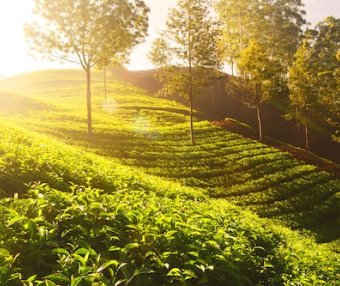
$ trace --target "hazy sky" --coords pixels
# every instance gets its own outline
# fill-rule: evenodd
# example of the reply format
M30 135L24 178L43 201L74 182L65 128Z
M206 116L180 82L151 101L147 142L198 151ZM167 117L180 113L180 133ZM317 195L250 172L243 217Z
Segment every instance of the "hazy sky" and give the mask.
M23 24L32 19L31 10L33 6L33 0L0 0L0 76L7 76L32 70L62 67L57 63L51 63L44 61L35 59L29 56L29 51L26 45L23 30ZM158 33L164 26L169 8L175 6L177 0L144 0L151 9L149 36L144 43L136 47L131 57L130 69L145 69L152 68L151 64L148 60L146 55L150 48L151 43ZM304 0L306 7L308 21L314 24L330 15L340 18L340 0Z

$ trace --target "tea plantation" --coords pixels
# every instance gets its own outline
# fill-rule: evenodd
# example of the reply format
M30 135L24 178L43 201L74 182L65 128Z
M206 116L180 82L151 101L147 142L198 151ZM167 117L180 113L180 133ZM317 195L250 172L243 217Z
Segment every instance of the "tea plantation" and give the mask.
M289 154L218 128L205 121L195 122L197 143L194 147L189 142L187 109L178 103L150 96L143 91L113 79L108 86L109 98L104 101L100 73L95 74L93 83L94 119L94 136L89 140L86 135L85 86L81 71L40 71L0 82L0 99L7 103L1 107L0 135L0 285L332 285L336 285L340 278L338 249L339 233L339 201L340 181L330 174L292 158ZM319 242L334 242L331 244L316 244L313 237ZM289 230L287 225L300 231Z

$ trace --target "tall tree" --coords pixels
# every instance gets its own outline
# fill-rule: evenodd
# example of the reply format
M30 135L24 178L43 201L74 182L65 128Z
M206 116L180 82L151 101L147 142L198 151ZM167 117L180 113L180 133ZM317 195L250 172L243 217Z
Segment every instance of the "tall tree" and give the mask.
M304 5L302 0L267 0L258 2L263 3L263 6L259 7L261 21L257 27L256 32L256 39L260 39L261 43L265 46L269 48L270 54L272 57L276 57L280 61L283 68L284 68L283 72L286 73L288 68L292 63L294 55L298 49L306 23L305 17L306 13L304 10Z
M280 73L281 67L279 62L272 58L266 49L261 44L254 40L251 40L246 48L243 49L239 56L238 65L240 72L245 76L242 78L231 78L228 86L232 87L231 91L236 91L242 102L246 104L248 107L256 109L258 121L259 138L261 142L263 139L262 112L262 104L270 100L275 90L277 81L280 77Z
M261 110L262 103L266 102L275 96L288 96L287 77L288 69L292 62L292 59L297 49L303 33L303 28L306 23L304 16L303 4L301 0L242 0L238 1L230 0L217 0L216 9L221 25L221 35L219 38L219 46L222 50L223 59L232 64L232 71L237 66L240 78L232 78L228 81L226 86L227 92L237 95L240 99L250 107L256 108L257 112L259 135L261 141L263 138L263 134Z
M87 126L88 136L92 135L91 81L91 69L104 60L109 60L121 53L125 53L130 50L146 36L148 25L148 14L149 10L143 0L57 0L35 0L35 7L34 11L37 17L37 21L26 26L26 33L33 48L38 52L46 56L50 59L80 64L86 73L87 81Z
M317 97L314 86L314 77L311 65L312 49L310 43L306 40L304 40L296 53L294 62L289 71L289 82L290 96L289 94L291 109L287 116L288 119L294 119L305 127L305 149L308 151L310 147L309 124L317 103Z
M224 52L223 54L225 58L233 66L243 49L248 46L249 42L254 39L267 48L272 58L274 57L281 62L282 74L286 74L288 67L291 63L294 54L297 48L302 35L303 29L306 22L304 18L305 12L303 9L303 4L301 0L241 0L237 1L231 0L217 0L216 9L221 25L222 32L219 43Z
M107 51L105 54L109 55L109 57L104 57L97 63L96 67L97 69L102 71L103 75L103 79L104 95L105 102L107 102L107 72L108 68L112 68L121 67L128 62L129 51L119 52L121 53L115 53L114 57L111 56L110 51Z
M244 47L244 45L247 45L250 30L249 23L250 25L251 14L250 5L252 1L248 0L233 1L227 0L222 0L217 2L216 8L219 15L220 23L222 27L220 37L218 41L219 47L221 50L221 54L226 62L231 65L232 76L234 75L235 63L241 51Z
M334 73L336 81L336 86L335 93L338 95L335 101L334 100L334 104L331 105L333 110L334 110L334 116L335 120L331 119L331 122L335 122L334 123L336 129L333 135L333 140L339 143L340 143L340 119L339 121L340 115L340 101L339 97L340 93L340 49L337 53L337 55L338 67L336 68Z
M333 137L336 141L340 141L340 122L340 85L339 74L340 66L339 62L340 58L340 20L333 17L328 17L316 26L317 35L314 37L312 49L313 49L313 54L310 60L312 66L314 85L316 88L315 92L317 93L318 99L321 105L323 113L322 116L325 121L336 129L335 133Z
M190 137L193 145L195 142L194 136L193 115L193 96L203 87L209 83L216 70L220 67L219 54L216 41L216 37L218 33L217 25L212 19L210 14L211 10L209 1L203 0L179 0L176 7L170 11L166 28L163 32L160 38L155 41L149 56L153 63L161 69L160 78L164 85L163 92L168 93L177 93L189 100L190 110Z

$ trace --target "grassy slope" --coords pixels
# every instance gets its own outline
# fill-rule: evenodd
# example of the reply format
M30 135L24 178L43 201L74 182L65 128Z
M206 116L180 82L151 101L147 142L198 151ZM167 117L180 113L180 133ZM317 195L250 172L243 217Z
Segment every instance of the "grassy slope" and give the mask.
M96 153L120 160L122 164L138 168L146 173L177 181L185 185L208 190L211 197L228 199L239 205L248 207L262 216L281 219L295 228L306 228L317 234L320 241L330 241L340 237L340 229L338 211L340 182L327 173L318 171L315 167L303 163L294 159L288 154L213 126L207 122L196 122L197 146L191 146L189 140L187 110L181 104L148 96L143 91L123 83L113 82L108 85L109 97L108 102L104 102L100 73L95 73L93 86L94 110L94 123L95 137L89 141L86 136L85 86L83 73L76 71L46 71L24 75L2 82L0 88L24 96L32 101L30 111L25 113L20 112L12 113L10 118L16 123L26 128L55 136L69 143L84 147Z
M111 192L133 189L143 190L172 197L182 196L186 198L201 200L207 197L205 191L198 189L194 189L180 185L179 183L165 180L158 177L147 175L138 169L124 166L117 160L110 160L94 154L86 152L76 147L68 146L65 144L37 134L32 135L28 132L4 121L0 121L0 128L2 136L0 138L0 174L4 174L0 178L0 183L5 197L12 197L16 192L21 197L27 193L27 185L33 182L39 182L46 183L51 187L59 190L68 189L70 185L88 185L103 190L108 193Z
M4 196L13 196L13 192L22 192L21 199L0 199L0 285L20 285L18 273L24 278L37 273L36 284L44 275L59 274L46 279L65 285L72 283L107 285L121 279L130 280L137 268L139 274L132 280L133 285L167 285L178 283L213 285L237 285L272 284L309 285L326 281L336 281L338 256L303 237L268 220L262 220L252 214L230 204L223 197L271 216L275 212L286 221L298 223L298 213L305 224L305 213L319 207L302 206L307 212L291 211L314 200L324 207L313 212L319 216L332 215L339 184L328 175L303 164L276 150L213 127L207 122L197 123L198 144L193 148L188 142L186 110L178 104L148 97L132 87L116 83L110 85L110 103L102 105L100 82L95 83L95 125L96 135L91 141L87 140L84 131L86 127L83 96L85 89L79 72L50 72L24 76L2 84L7 90L5 96L14 91L25 97L25 104L29 103L30 108L15 109L0 124L0 166L1 172L0 181ZM29 129L49 134L68 142L85 148L71 147L43 135L30 134ZM40 180L48 185L32 184L26 196L27 187L22 184ZM304 196L312 185L316 196ZM210 199L205 191L190 186L201 187L209 191L209 195L218 199ZM169 181L142 172L167 177ZM328 230L335 225L331 221L329 225L323 224ZM13 263L13 256L18 253L22 254ZM294 201L297 205L289 206L286 202ZM86 187L70 187L70 183ZM95 155L86 149L106 156ZM189 186L185 188L173 180ZM111 269L116 275L110 278ZM25 129L16 129L19 124ZM321 218L308 216L312 220Z
M233 205L222 199L211 199L201 190L184 187L175 182L169 182L147 175L136 169L123 166L118 162L72 147L46 136L33 134L2 121L0 125L0 167L2 178L6 177L6 185L0 178L0 184L5 192L0 200L0 285L7 285L88 285L115 285L119 280L122 285L209 285L309 285L326 282L335 283L339 269L338 256L327 249L294 232ZM12 192L20 192L18 200ZM44 184L31 182L41 180ZM23 183L30 184L24 188Z

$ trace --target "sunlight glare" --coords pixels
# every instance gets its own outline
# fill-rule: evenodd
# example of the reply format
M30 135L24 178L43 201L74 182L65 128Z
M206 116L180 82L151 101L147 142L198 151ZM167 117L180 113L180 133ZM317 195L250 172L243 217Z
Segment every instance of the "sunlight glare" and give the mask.
M136 117L133 124L135 132L137 133L146 134L150 133L152 128L151 129L151 125L147 119L141 115L137 116L139 117Z
M69 65L62 65L58 63L40 59L33 57L25 38L24 29L24 25L33 19L32 11L34 4L34 0L0 0L0 36L2 40L0 47L0 78L6 76L11 76L20 73L36 70L65 67L64 68L72 67Z
M116 112L118 108L118 104L117 101L111 98L110 99L104 100L102 103L102 109L106 112L111 114Z
M0 36L2 40L0 47L0 78L4 76L9 76L20 73L36 70L58 68L80 68L78 65L62 64L45 60L33 58L25 39L24 30L24 24L29 22L33 19L32 11L34 0L0 0ZM177 1L173 0L145 0L146 4L151 8L150 18L149 35L142 44L133 49L128 67L130 70L145 70L153 67L147 56L149 50L154 39L157 38L159 32L165 27L165 23L169 8L174 7ZM306 5L307 18L313 25L324 18L325 16L332 15L336 17L340 17L339 1L333 0L303 0Z

